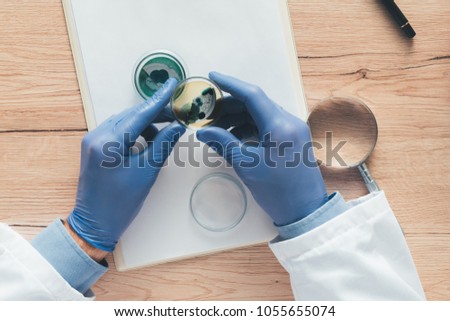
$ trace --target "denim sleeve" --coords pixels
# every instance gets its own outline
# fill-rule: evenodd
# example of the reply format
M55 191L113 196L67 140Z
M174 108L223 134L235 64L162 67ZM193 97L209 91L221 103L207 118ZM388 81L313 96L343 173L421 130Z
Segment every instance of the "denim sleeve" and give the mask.
M314 212L309 215L301 220L288 225L282 226L277 226L279 234L278 240L284 240L291 239L306 233L327 222L349 209L349 207L340 193L336 192L329 196L328 202Z
M59 219L55 221L33 239L32 245L54 268L70 285L70 286L86 296L92 296L92 293L89 288L109 269L105 259L99 264L91 258L82 250L71 236L63 225L62 221Z

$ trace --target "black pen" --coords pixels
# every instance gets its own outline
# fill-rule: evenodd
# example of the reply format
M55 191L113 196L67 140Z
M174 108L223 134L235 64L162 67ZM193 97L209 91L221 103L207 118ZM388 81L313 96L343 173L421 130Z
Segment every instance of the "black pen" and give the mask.
M416 33L410 24L405 16L400 9L393 0L381 0L385 6L396 22L409 38L413 38L416 34Z

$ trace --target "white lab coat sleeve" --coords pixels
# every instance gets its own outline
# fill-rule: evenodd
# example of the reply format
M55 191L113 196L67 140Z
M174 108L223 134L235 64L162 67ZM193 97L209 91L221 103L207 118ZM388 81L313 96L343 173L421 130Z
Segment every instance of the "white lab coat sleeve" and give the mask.
M383 192L377 192L348 203L349 209L340 215L308 232L292 239L284 240L275 239L269 245L280 262L290 275L291 283L294 295L297 300L424 300L425 296L413 261L401 229L393 213Z
M6 225L0 223L0 300L90 300L94 298L87 298L70 286L59 274L40 254L31 244Z

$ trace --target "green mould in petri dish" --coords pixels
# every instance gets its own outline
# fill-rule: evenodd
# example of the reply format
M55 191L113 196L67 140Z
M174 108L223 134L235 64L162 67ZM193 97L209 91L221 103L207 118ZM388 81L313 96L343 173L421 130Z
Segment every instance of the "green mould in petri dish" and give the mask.
M166 52L159 51L161 52L154 52L141 59L135 70L134 80L135 86L139 94L145 99L152 97L156 92L170 78L175 78L178 82L183 81L186 77L186 71L179 59L174 56L176 55Z
M191 77L181 82L175 89L171 99L171 106L173 114L178 121L186 127L191 129L196 130L213 125L217 120L220 113L221 102L223 95L221 91L217 85L209 79L201 77Z

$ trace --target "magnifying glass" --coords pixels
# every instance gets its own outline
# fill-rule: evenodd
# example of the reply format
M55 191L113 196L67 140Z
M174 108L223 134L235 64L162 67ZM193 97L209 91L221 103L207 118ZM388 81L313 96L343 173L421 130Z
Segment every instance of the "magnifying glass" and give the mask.
M378 137L378 126L374 115L367 105L357 99L347 98L337 98L333 97L320 102L312 111L308 118L308 123L310 127L318 163L328 167L339 168L358 168L370 193L381 190L371 175L367 166L365 163L372 153L376 145Z

